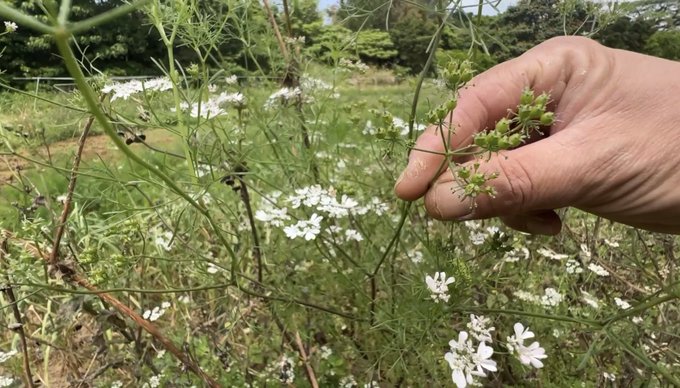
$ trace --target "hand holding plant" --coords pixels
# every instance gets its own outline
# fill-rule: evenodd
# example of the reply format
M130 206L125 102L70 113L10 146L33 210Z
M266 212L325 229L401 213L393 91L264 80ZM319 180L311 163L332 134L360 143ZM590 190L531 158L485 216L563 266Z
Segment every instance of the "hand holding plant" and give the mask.
M405 171L394 187L398 196L409 201L424 196L427 211L438 219L461 220L501 217L506 224L518 230L548 235L558 233L562 224L553 209L571 206L620 222L654 231L679 233L680 175L676 167L679 163L677 127L680 122L680 113L673 102L680 88L680 64L673 62L624 51L608 49L587 38L553 38L516 59L497 66L474 78L460 91L458 102L450 117L455 128L447 140L433 126L418 139ZM480 195L473 200L458 193L460 183L449 168L439 174L445 139L453 150L471 144L479 132L491 128L519 104L523 89L528 87L537 93L550 92L550 107L554 112L554 124L547 130L533 134L528 144L516 149L498 152L486 160L455 159L463 170L479 162L478 173L500 175L485 184L494 190L494 195Z

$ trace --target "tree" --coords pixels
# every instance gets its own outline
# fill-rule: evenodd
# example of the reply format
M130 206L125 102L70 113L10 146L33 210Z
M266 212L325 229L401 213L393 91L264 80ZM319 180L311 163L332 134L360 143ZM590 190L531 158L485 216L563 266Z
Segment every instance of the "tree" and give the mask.
M652 55L672 60L680 60L680 31L676 30L671 30L667 31L658 31L650 37L645 48L645 52Z
M650 20L642 18L632 19L625 16L619 18L598 32L594 37L597 40L608 47L628 50L638 52L643 52L647 41L655 32L654 23Z
M392 40L389 33L379 30L372 29L368 30L362 30L357 34L356 45L356 51L361 60L369 64L384 65L390 63L398 54L398 53Z
M410 11L396 23L389 31L391 37L398 52L397 60L397 64L405 67L409 69L411 73L418 73L423 69L428 57L428 48L436 31L437 27L431 20L427 19L423 13L415 9Z
M489 43L489 49L499 60L503 61L518 56L532 47L548 39L556 36L577 34L583 30L585 21L594 19L588 16L595 11L592 4L579 1L575 2L563 2L559 0L520 0L516 6L511 7L497 18L491 30L493 35L498 37L499 41ZM592 28L592 23L587 25Z

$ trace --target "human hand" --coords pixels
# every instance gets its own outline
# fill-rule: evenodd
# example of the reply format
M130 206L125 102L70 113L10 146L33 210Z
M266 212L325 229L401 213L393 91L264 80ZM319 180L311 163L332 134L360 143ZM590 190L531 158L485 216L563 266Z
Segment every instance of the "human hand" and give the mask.
M459 187L450 169L439 171L443 159L444 141L436 127L430 127L421 135L409 157L409 163L395 185L395 192L400 198L413 201L423 196L427 212L435 218L446 220L462 220L500 217L510 227L526 232L552 235L560 232L561 221L553 209L571 206L615 221L658 232L680 233L680 63L620 50L610 49L586 38L564 37L552 39L535 47L520 57L496 66L474 78L460 92L457 106L450 115L455 131L448 140L450 150L471 144L473 135L491 127L517 106L523 89L529 87L537 93L549 92L552 100L550 106L555 113L555 123L540 138L516 149L501 152L479 162L479 172L500 174L486 183L497 191L494 197L480 195L472 202L452 192ZM474 162L456 159L465 166ZM440 154L419 151L414 149L435 151Z

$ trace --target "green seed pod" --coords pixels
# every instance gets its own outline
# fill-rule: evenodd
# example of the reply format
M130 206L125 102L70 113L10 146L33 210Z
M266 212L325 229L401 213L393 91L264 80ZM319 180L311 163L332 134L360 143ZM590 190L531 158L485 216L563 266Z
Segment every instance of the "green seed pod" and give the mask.
M457 172L458 177L465 180L469 178L471 174L469 169L467 168L460 168Z
M543 93L537 97L536 98L534 102L537 105L543 107L545 107L548 101L549 97L550 96L546 93Z
M523 137L521 134L517 133L512 135L508 138L509 144L510 142L511 147L515 147L519 146L522 142L523 141Z
M552 112L546 112L541 115L540 120L541 124L545 126L549 126L553 124L554 122L554 113Z
M532 90L528 88L525 88L522 93L520 100L520 105L529 105L532 103L534 99L534 95Z
M495 126L495 130L499 133L501 134L505 134L510 128L511 121L507 118L503 118L497 122Z
M479 134L475 137L474 142L474 144L482 148L486 148L488 144L488 140L486 135L484 134Z
M518 108L518 115L517 113L520 122L524 122L530 118L531 113L530 106L526 105L520 105Z
M531 109L530 114L530 118L533 119L538 119L543 115L544 111L545 110L541 107L535 106Z
M446 105L446 109L449 111L451 111L456 108L457 104L457 100L455 99L450 99L452 100L447 101Z
M505 137L499 139L498 142L498 149L501 150L507 149L510 148L511 144L509 141L509 139L506 135Z

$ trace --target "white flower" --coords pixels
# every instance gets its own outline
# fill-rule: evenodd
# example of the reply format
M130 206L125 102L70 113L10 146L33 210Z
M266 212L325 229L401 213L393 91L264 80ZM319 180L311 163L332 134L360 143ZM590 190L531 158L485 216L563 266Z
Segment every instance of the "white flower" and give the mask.
M547 358L544 347L543 349L538 342L534 342L527 347L521 346L517 348L518 356L521 363L525 365L530 365L536 368L543 368L543 363L539 360Z
M160 386L161 380L161 378L164 376L161 374L159 375L155 375L150 378L148 382L143 385L144 388L148 387L151 388L157 388Z
M427 275L425 279L426 284L429 289L431 293L431 297L437 304L441 301L448 302L450 296L448 293L448 285L455 282L455 278L452 277L446 278L446 274L443 272L436 272L434 277Z
M599 265L594 263L590 263L588 266L588 269L593 272L597 275L603 277L609 276L609 272L603 267Z
M581 290L582 294L582 299L585 303L589 305L595 309L599 309L599 300L588 292Z
M615 297L614 299L615 303L619 308L624 310L627 309L631 308L631 304L626 301L618 297Z
M470 235L470 239L473 245L482 245L486 239L487 235L485 233L481 232L476 232L478 233L471 233Z
M580 244L581 254L582 258L585 262L589 261L591 257L591 253L590 250L586 244Z
M485 370L493 372L497 371L497 365L495 361L490 359L494 352L494 350L484 342L480 342L478 346L477 351L472 356L472 361L475 365L475 369L477 369L477 375L483 376L487 375L486 374Z
M534 303L539 303L540 299L537 295L535 295L523 290L518 290L512 294L522 301Z
M269 96L265 105L265 109L270 109L274 107L278 103L279 103L285 106L286 105L293 101L296 101L300 99L302 95L302 90L298 87L292 88L284 87Z
M323 359L328 359L332 354L332 350L327 346L325 345L321 347L320 352L320 357Z
M612 382L616 381L616 377L615 374L606 372L603 372L603 377L607 380L608 380Z
M172 89L173 86L171 81L166 77L161 77L142 82L139 80L133 80L122 83L115 82L106 85L102 88L102 92L107 94L109 93L113 93L110 100L114 101L121 98L126 100L133 95L145 91L156 91L160 92Z
M517 248L513 249L505 254L504 257L504 261L507 262L516 262L520 260L521 259L527 259L530 257L530 253L528 249L526 247L522 247L518 249Z
M5 21L4 23L5 29L7 33L11 33L15 32L18 28L17 24L15 22L9 21Z
M408 252L407 253L407 257L413 262L411 263L417 264L421 263L423 260L423 254L421 251L417 250L412 250Z
M544 364L539 360L547 358L544 350L537 341L534 342L530 345L528 347L524 345L524 341L531 338L534 338L535 334L530 331L528 327L525 328L521 323L517 322L514 326L514 335L507 338L507 346L511 353L516 353L521 363L525 365L531 365L536 368L541 368Z
M569 256L565 254L559 254L549 249L545 248L542 248L537 250L538 253L547 258L554 260L562 260L568 258Z
M468 385L476 384L475 376L486 377L486 371L497 371L496 362L490 359L493 354L493 349L484 342L480 342L475 352L473 342L469 339L468 332L461 331L458 335L458 339L449 341L450 351L446 353L444 357L452 370L452 379L458 388L462 388Z
M15 381L13 378L4 376L0 376L0 387L2 387L2 388L11 386L14 382Z
M339 387L342 388L353 388L358 387L358 385L353 375L349 375L340 379L339 383Z
M348 241L355 241L359 242L364 240L363 236L357 231L352 229L347 229L349 230L345 230L345 234L347 242Z
M609 246L613 248L618 248L620 246L618 242L614 241L611 241L607 239L604 239L604 243Z
M530 331L528 327L525 328L522 323L518 322L513 326L514 331L514 335L507 338L507 346L512 353L518 346L523 345L525 339L535 338L535 334L531 331Z
M470 313L470 322L466 325L475 339L482 342L492 342L491 332L496 329L493 327L489 327L490 321L489 319L483 316L478 316Z
M547 307L556 306L564 300L564 296L562 295L553 288L546 288L544 294L541 298L541 304Z
M222 269L212 263L208 263L208 266L206 271L211 274L215 274L219 272Z
M159 234L155 237L154 242L155 244L166 251L170 251L172 247L173 241L173 233L168 231Z
M574 259L569 259L566 263L566 272L570 274L579 274L583 272L583 269L578 261Z
M143 318L152 322L158 320L165 312L165 308L160 307L156 306L158 307L155 307L151 310L146 310L143 314Z
M232 75L230 76L225 78L225 83L228 85L234 85L238 83L238 78L236 75Z
M287 237L291 239L294 239L298 237L303 237L306 241L314 240L320 232L320 223L324 218L314 213L309 220L299 220L296 224L284 227L284 231Z
M640 316L635 316L631 319L634 324L639 325L644 322L644 319Z
M14 356L18 353L16 350L11 350L7 352L4 352L0 351L0 364L3 363L9 359Z
M118 380L111 383L110 388L121 388L123 387L123 383L120 381Z

